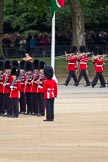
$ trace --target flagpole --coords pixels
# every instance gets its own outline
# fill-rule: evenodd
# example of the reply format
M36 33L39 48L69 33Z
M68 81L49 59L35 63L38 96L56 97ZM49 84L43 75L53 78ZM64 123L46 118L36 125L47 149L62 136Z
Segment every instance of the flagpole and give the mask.
M52 18L52 33L51 46L51 65L54 71L53 80L54 78L56 82L58 82L56 77L55 74L55 11Z

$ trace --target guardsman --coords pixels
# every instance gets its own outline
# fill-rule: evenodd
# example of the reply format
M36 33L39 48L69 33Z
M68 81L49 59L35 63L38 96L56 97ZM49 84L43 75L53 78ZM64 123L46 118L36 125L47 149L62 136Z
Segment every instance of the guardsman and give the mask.
M97 84L99 78L101 84L100 88L106 87L106 83L102 73L104 69L104 59L102 55L103 53L98 52L99 55L95 56L92 57L92 59L95 69L96 74L92 82L91 83L92 88L93 87Z
M19 80L17 80L18 73L18 69L15 68L17 67L13 67L11 71L11 73L13 80L11 85L10 88L11 89L9 98L11 99L12 114L12 116L10 117L14 118L18 118L19 114L19 103L20 93L21 85Z
M43 121L54 121L54 100L57 96L57 92L58 90L56 81L53 79L52 80L53 74L53 68L51 66L47 66L47 64L44 69L44 74L46 77L46 79L43 84L44 93L44 97L46 105L46 120Z
M0 60L0 116L3 116L4 112L3 101L3 85L4 81L3 68L3 62L4 61Z
M75 73L76 69L77 55L77 47L73 47L72 50L72 54L68 55L69 54L65 54L66 56L66 60L68 63L67 69L69 72L66 80L64 84L64 85L68 86L69 83L72 77L73 77L74 83L74 85L77 85L77 78Z
M24 90L26 98L27 110L28 111L24 114L28 115L31 115L32 113L32 105L31 101L32 101L31 97L31 93L32 79L32 73L33 67L32 66L32 62L26 62L25 65L26 76L25 74L26 78L25 83L25 89Z
M20 73L18 77L18 80L20 80L21 87L20 94L20 101L19 99L20 103L20 114L25 114L26 110L26 106L25 93L24 91L25 87L25 81L26 79L24 65L25 67L25 61L21 60L23 61L20 61L19 67Z
M83 76L86 82L86 85L84 86L90 86L90 82L87 74L87 68L88 56L86 54L86 50L85 46L81 46L80 48L80 52L81 54L78 59L79 65L79 70L80 70L78 78L77 85L79 85L79 83L82 78Z
M11 69L11 62L8 60L7 59L4 63L4 67L5 71L4 76L3 91L4 101L4 108L5 112L4 116L10 117L12 114L12 110L11 106L10 97L9 99L11 88L10 90L10 86L12 83L13 78L12 80Z
M44 95L43 84L46 78L44 74L44 70L43 70L45 65L47 64L43 61L40 61L40 64L39 69L40 67L39 74L39 79L37 81L38 87L37 85L37 89L39 101L38 117L39 116L44 116L45 114L45 110Z
M38 85L37 81L39 78L39 59L38 61L37 59L33 61L33 68L34 72L32 76L32 80L31 91L32 107L32 108L34 115L37 115L38 114L39 104L39 99L37 91L37 87Z

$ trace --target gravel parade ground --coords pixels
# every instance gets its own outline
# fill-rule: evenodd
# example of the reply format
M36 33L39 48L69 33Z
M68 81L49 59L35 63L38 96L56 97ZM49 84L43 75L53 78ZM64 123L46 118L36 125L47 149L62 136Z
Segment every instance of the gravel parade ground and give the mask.
M99 84L95 88L89 87L84 87L84 84L77 87L70 85L68 86L60 85L58 86L59 90L58 97L55 101L55 122L42 122L46 117L41 117L25 115L20 115L19 118L12 118L0 117L0 162L108 162L108 87L104 88L99 88Z

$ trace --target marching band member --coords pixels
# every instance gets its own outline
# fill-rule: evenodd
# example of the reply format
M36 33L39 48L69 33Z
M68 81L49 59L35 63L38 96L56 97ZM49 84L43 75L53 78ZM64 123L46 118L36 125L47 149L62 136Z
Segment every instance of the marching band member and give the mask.
M84 86L90 86L90 82L88 76L87 75L87 71L86 73L87 68L88 56L86 55L86 51L85 46L81 46L80 48L81 56L78 58L79 66L80 73L79 73L77 85L79 85L79 83L82 77L83 76L86 82L86 85Z
M3 85L4 81L3 68L3 61L0 60L0 115L1 117L4 113L3 102Z
M67 78L64 84L65 85L67 86L69 83L72 77L73 77L74 83L74 85L77 85L77 78L75 74L76 66L77 58L76 53L77 55L77 47L73 47L72 50L72 56L66 56L66 61L67 59L68 65L67 69L69 72Z
M43 121L54 121L54 98L57 97L57 90L58 92L57 84L53 78L52 80L53 74L53 68L51 66L47 66L47 64L44 69L44 74L46 77L46 79L44 83L43 84L44 93L44 97L46 104L46 120Z
M18 73L18 69L15 68L17 67L13 67L11 73L13 79L12 83L10 87L11 91L10 92L10 96L9 96L11 100L12 112L12 116L10 117L14 118L18 118L19 114L19 104L20 92L19 92L21 88L21 85L19 80L17 80Z
M37 115L38 113L39 104L39 100L38 96L37 89L38 84L37 81L39 78L39 59L38 61L37 59L33 61L33 65L34 73L32 76L32 80L31 91L32 107L34 115Z
M31 97L31 92L32 78L32 69L33 71L32 67L32 63L30 62L26 62L25 65L26 76L25 74L26 78L25 85L25 90L24 88L26 98L27 110L26 115L30 115L29 114L31 115L32 114L32 110Z
M98 81L99 78L101 84L100 88L106 87L106 83L102 73L104 69L103 65L104 67L104 60L102 56L100 55L96 55L98 56L93 56L92 59L93 63L95 67L95 70L96 74L91 84L94 89L95 84L96 85ZM99 53L97 54L103 54L101 53L97 52Z
M13 114L12 113L11 104L9 96L10 96L10 90L11 92L10 86L12 83L13 78L12 80L11 69L11 62L8 60L7 59L4 63L4 67L5 71L4 76L3 91L4 99L4 109L6 113L6 114L3 115L9 117Z
M44 70L43 70L45 65L47 64L43 61L40 61L40 65L39 69L40 67L39 75L39 79L37 81L38 84L37 89L39 99L39 103L38 116L44 116L45 114L45 110L44 95L43 84L46 78L44 74Z
M21 87L20 94L20 101L19 99L20 103L20 114L25 114L26 110L26 106L25 93L24 91L25 87L25 81L26 79L24 65L25 65L25 61L21 60L23 61L20 61L19 67L20 69L20 73L18 77L18 80L20 80Z

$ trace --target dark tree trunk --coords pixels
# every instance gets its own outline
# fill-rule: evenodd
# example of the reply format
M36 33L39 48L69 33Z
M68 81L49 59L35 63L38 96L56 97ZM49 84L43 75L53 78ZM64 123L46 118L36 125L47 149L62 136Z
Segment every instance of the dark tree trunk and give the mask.
M3 12L4 0L0 0L0 59L4 59L4 58L2 47L2 42L3 28Z
M73 46L77 46L78 48L82 45L85 45L85 33L84 20L84 16L82 7L79 1L77 0L71 0L71 5L72 21L72 44Z

